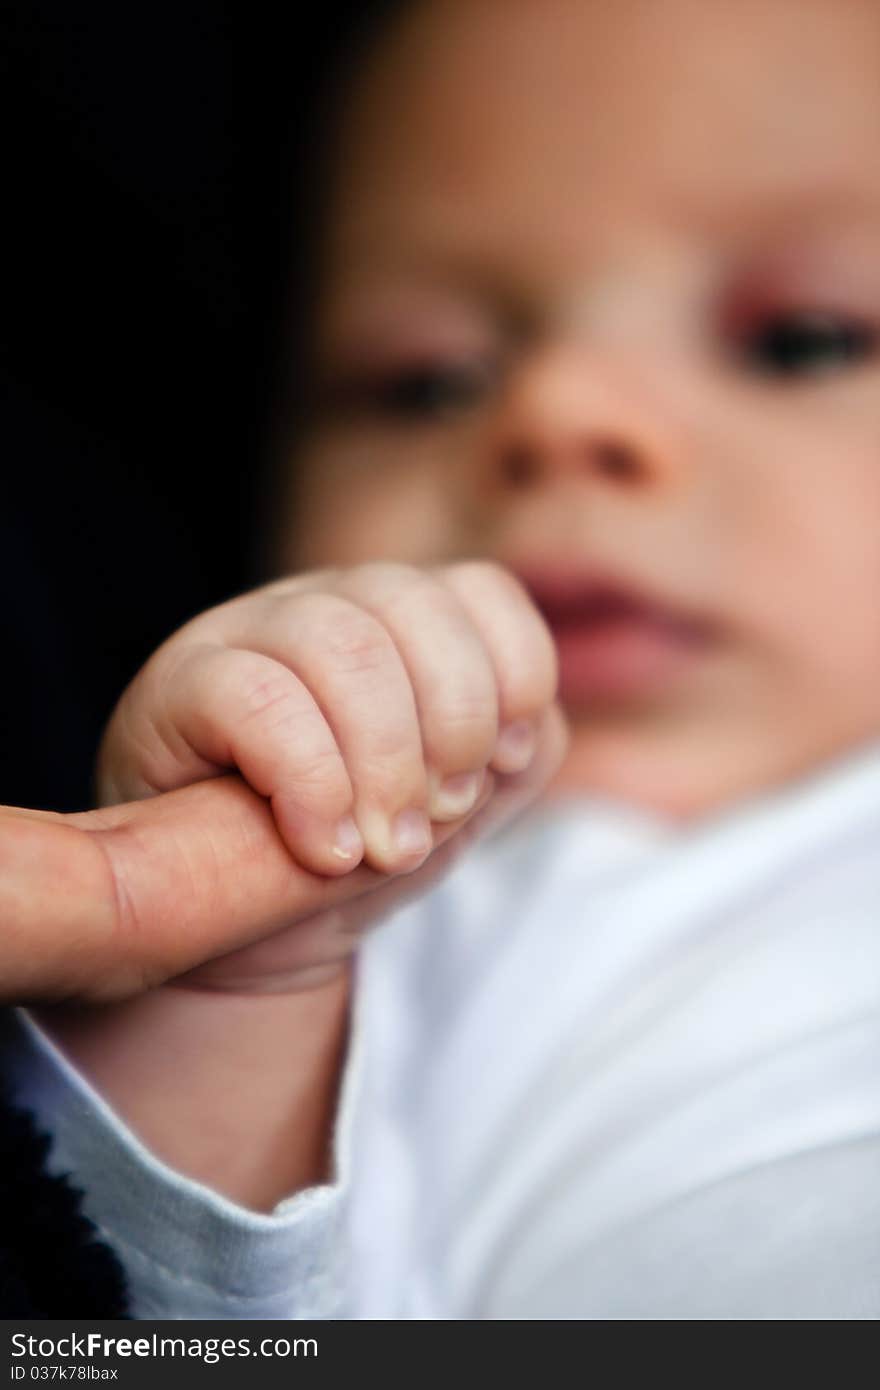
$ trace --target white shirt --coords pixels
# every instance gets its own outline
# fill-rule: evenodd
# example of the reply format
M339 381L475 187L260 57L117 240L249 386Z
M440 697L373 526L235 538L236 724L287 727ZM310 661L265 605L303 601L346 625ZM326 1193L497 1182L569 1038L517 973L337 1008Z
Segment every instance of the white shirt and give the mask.
M875 1318L880 1316L880 749L875 748L785 792L678 836L653 823L585 804L523 826L459 867L428 903L405 910L369 941L362 962L363 1075L352 1127L351 1258L352 1306L356 1316L454 1318Z
M880 752L875 747L774 798L749 805L684 836L646 819L588 801L527 819L462 860L446 881L373 933L361 955L354 1047L346 1075L339 1147L340 1183L299 1194L265 1216L249 1212L161 1164L138 1141L21 1010L4 1066L53 1138L52 1163L86 1190L85 1210L120 1255L131 1280L134 1316L234 1318L364 1317L493 1318L877 1318L880 1306Z
M173 1169L151 1153L22 1008L6 1012L0 1038L0 1067L12 1084L14 1098L35 1113L39 1125L53 1137L47 1166L50 1174L70 1174L73 1185L85 1191L81 1209L118 1256L126 1273L131 1316L141 1319L321 1319L339 1316L344 1283L341 1273L341 1185L315 1187L283 1201L268 1215L251 1211Z

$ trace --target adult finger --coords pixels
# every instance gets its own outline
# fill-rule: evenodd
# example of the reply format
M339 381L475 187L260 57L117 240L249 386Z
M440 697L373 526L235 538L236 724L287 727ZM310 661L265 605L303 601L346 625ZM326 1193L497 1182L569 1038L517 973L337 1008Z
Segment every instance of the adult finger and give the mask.
M568 744L568 728L559 706L554 704L538 721L536 753L529 767L519 774L504 776L487 775L487 786L472 815L453 825L435 826L435 848L425 862L411 873L391 877L383 876L351 896L326 905L309 916L251 946L211 961L173 981L176 986L219 991L273 993L291 992L320 985L344 966L364 932L402 905L422 895L479 840L496 832L525 810L542 791L562 763Z

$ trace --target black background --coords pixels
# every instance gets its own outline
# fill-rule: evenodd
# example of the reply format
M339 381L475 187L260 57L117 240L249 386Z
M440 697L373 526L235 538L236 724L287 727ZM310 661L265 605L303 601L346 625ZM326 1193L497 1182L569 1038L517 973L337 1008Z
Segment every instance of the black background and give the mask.
M252 8L204 0L103 0L12 0L3 17L3 293L0 367L2 502L0 506L0 673L0 802L63 810L84 809L90 802L91 769L100 729L122 689L154 646L187 617L259 578L252 541L288 294L289 257L301 211L295 167L311 155L311 86L360 5L302 5L271 22Z

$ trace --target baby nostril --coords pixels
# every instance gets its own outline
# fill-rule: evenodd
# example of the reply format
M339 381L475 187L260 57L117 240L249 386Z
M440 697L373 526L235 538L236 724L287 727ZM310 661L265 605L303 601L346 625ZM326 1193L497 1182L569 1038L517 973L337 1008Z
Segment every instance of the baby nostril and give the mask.
M611 441L600 441L593 444L590 449L590 456L596 469L607 478L623 482L637 481L641 474L641 464L636 452L627 446Z
M590 470L599 474L607 479L623 483L634 483L642 479L643 463L637 451L625 444L609 439L591 441L579 452L582 460ZM540 479L544 466L540 449L527 444L511 444L502 451L500 459L501 476L508 485L515 487L527 487Z
M507 448L502 455L501 464L502 473L505 481L515 486L523 486L533 482L540 472L540 461L535 451L524 445L512 445Z

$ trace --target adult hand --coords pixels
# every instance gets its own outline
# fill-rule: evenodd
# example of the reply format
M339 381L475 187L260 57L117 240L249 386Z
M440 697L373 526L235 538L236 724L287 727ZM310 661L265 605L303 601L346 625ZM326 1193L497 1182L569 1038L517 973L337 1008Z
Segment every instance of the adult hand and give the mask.
M434 851L414 873L390 875L363 865L343 877L322 877L297 864L279 837L269 804L236 776L220 777L146 800L68 816L11 808L0 809L0 1000L22 1003L73 1000L99 1004L129 998L171 979L196 987L240 992L294 990L312 987L342 969L362 930L402 900L420 894L466 846L522 810L548 782L564 756L567 729L556 704L541 719L537 752L527 771L513 775L488 774L483 794L470 814L458 821L433 826Z

